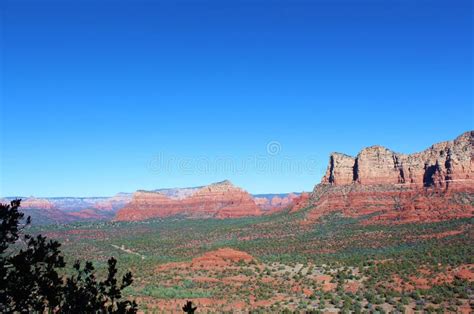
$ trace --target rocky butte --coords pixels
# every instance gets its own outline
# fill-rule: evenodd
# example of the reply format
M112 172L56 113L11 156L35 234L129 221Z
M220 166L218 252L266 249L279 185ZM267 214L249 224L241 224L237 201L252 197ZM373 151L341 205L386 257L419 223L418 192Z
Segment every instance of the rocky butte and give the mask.
M223 181L206 186L197 188L181 189L166 190L148 191L139 191L134 193L132 201L116 213L115 220L120 221L134 221L175 216L181 216L191 218L233 218L249 216L257 216L262 214L261 208L257 206L251 195L245 191L235 186L229 181Z
M421 152L412 154L399 154L381 146L373 146L364 149L355 157L337 153L331 154L327 171L320 184L315 187L306 205L311 208L307 215L307 222L311 222L330 212L339 211L348 216L358 217L371 214L366 223L374 223L430 221L437 221L455 218L472 217L474 209L474 158L473 154L474 130L461 135L454 140L438 143Z

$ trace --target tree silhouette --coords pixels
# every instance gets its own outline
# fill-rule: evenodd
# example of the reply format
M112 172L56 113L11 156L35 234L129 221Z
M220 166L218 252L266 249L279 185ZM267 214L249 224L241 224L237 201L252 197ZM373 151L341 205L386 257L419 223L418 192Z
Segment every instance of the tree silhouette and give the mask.
M182 309L183 309L184 312L192 314L196 312L197 307L193 307L193 305L192 301L187 301L185 305L184 305Z
M23 224L24 214L18 211L21 200L14 200L9 204L0 204L0 312L4 313L17 312L38 312L73 313L137 313L137 305L135 301L123 300L121 291L133 282L132 274L128 272L122 279L120 285L115 277L117 273L116 260L112 258L108 260L108 275L104 281L99 281L95 278L94 269L91 262L86 262L82 269L80 262L76 262L73 267L76 274L69 277L59 275L58 270L66 266L60 250L60 243L40 235L35 237L23 233L24 228L32 222L29 216Z

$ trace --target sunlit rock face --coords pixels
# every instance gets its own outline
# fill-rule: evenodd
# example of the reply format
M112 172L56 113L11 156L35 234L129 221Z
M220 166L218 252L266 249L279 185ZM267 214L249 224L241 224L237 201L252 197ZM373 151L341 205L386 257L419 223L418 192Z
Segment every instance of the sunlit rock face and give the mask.
M337 185L343 185L352 183L354 180L354 172L355 158L350 156L339 153L332 153L330 157L329 164L325 175L323 178L322 182Z
M360 184L364 185L387 184L401 184L428 187L434 186L444 188L453 187L468 188L472 186L472 182L474 170L473 161L473 154L474 130L463 134L454 140L436 144L422 152L408 155L394 152L381 146L374 146L363 149L355 158L338 153L331 154L328 167L321 183L335 185Z
M312 207L307 215L308 221L313 221L328 213L338 211L348 216L359 217L365 215L373 214L366 223L392 223L436 221L474 216L474 158L473 153L474 131L468 131L454 140L436 144L421 152L412 154L399 154L381 146L374 146L363 149L356 157L335 153L331 154L327 171L320 184L316 186L304 207Z
M179 197L171 196L163 190L155 191L140 191L135 193L131 202L122 209L117 212L115 220L122 221L129 221L144 220L154 218L161 218L173 216L180 216L192 218L233 218L249 216L257 216L262 214L261 208L257 206L251 195L245 191L235 186L229 181L221 182L198 188L182 193L176 192Z

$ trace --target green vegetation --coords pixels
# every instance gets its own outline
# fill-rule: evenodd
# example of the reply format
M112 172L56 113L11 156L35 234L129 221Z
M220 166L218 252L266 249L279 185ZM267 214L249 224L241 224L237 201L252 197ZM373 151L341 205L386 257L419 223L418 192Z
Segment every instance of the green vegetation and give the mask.
M165 299L188 299L203 298L212 297L212 293L208 291L196 291L190 287L174 286L169 287L161 286L157 286L150 284L141 289L138 291L132 288L124 292L136 296L148 296L156 298Z
M130 270L135 274L135 282L125 293L142 299L139 305L144 309L151 300L194 299L209 298L228 302L243 302L252 310L273 308L316 312L335 307L344 312L403 312L409 309L456 312L472 298L474 289L471 282L454 276L457 271L474 263L473 219L461 219L437 223L394 225L363 225L364 220L371 217L348 218L336 213L323 217L320 222L312 225L302 223L303 213L280 213L272 216L219 220L194 220L174 218L137 222L83 223L71 225L32 227L31 232L45 234L64 243L63 250L67 258L93 260L98 272L105 272L107 256L114 256L123 267L123 271ZM156 266L171 262L190 262L193 258L224 246L249 253L257 260L254 264L237 263L234 268L217 270L175 270L157 271ZM330 276L331 281L325 284L313 278L324 275ZM224 279L243 276L242 281L228 283ZM215 281L193 281L194 277L211 278ZM437 276L441 279L438 283L430 281ZM347 289L349 284L356 284L354 290ZM445 233L442 237L433 236Z
M60 272L66 265L60 249L61 244L54 240L49 240L43 235L34 236L24 233L24 229L30 225L31 221L30 216L23 220L24 214L19 212L20 200L14 200L9 204L0 204L0 313L25 313L29 312L40 313L46 312L65 313L137 313L137 304L122 297L122 290L133 283L132 273L128 272L123 276L121 282L116 278L117 270L116 265L117 261L113 258L108 259L107 263L106 278L102 281L96 279L93 263L86 261L83 268L78 260L72 265L73 275L65 276Z

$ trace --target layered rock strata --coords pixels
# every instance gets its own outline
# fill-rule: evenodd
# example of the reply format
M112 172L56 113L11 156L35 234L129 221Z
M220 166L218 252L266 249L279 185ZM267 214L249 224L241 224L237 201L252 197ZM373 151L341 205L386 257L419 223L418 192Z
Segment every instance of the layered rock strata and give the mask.
M313 221L330 212L340 211L347 216L358 217L366 215L371 216L366 223L413 222L425 222L470 217L474 216L474 158L473 154L474 130L461 135L454 140L436 144L421 152L413 154L399 154L381 146L374 146L363 149L357 156L353 157L338 153L331 154L327 171L320 184L315 187L306 205L312 208L307 215L308 221Z
M355 183L364 185L385 184L395 184L425 187L433 187L446 188L450 186L471 188L474 174L474 159L473 154L474 130L463 134L454 140L436 144L422 152L408 155L394 152L381 146L374 146L363 149L356 157L352 157L338 153L331 154L328 167L321 183L336 185L345 185Z
M131 202L122 209L117 212L115 220L120 221L133 221L174 216L181 216L191 218L233 218L249 216L257 216L262 214L262 210L258 207L250 194L243 190L235 186L230 181L224 181L199 188L184 197L172 197L159 191L140 191L135 193Z

